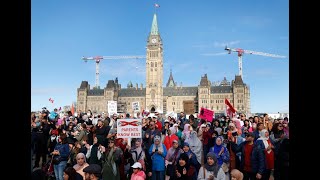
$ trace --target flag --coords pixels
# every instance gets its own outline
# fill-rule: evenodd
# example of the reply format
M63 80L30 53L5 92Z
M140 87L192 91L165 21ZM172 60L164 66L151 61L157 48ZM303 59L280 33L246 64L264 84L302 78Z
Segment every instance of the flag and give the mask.
M49 101L52 103L54 103L54 100L51 98L49 98Z
M234 113L237 111L234 109L234 108L228 100L228 99L225 98L226 112L227 115L232 118Z
M160 6L160 5L156 3L153 5L157 8L161 7Z
M60 111L63 109L60 107L59 110Z
M72 115L74 115L74 106L72 102L71 111Z

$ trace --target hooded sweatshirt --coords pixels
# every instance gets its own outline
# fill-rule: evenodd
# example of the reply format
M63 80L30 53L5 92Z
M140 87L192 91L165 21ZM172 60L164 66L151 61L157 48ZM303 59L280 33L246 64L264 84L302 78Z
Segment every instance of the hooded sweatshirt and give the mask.
M135 173L134 172L131 176L131 180L145 180L146 178L146 173L145 175L144 171L140 170L139 172Z

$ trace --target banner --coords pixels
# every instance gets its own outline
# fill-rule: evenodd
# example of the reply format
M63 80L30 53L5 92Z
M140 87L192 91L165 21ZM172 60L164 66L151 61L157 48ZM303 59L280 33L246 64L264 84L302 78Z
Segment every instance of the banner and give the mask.
M117 114L117 101L108 101L108 110L109 116L112 116L113 114Z
M141 119L118 119L117 122L117 138L142 138L142 128Z
M198 118L207 120L208 122L212 122L212 120L214 116L214 111L204 108L201 108L200 110L200 114L199 112Z

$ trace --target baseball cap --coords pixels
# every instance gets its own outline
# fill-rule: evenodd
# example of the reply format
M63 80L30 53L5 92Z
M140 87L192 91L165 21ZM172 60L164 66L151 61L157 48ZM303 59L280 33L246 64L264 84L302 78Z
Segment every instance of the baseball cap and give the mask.
M90 165L84 168L83 171L84 172L91 174L101 174L101 169L100 165L96 164L90 164Z
M130 167L135 168L140 168L141 170L142 166L140 162L136 162Z

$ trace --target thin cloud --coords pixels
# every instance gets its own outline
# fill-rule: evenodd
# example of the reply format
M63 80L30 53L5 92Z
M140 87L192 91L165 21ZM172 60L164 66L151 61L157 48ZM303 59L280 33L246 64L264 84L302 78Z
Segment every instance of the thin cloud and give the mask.
M213 44L214 47L219 47L232 46L240 43L240 41L238 40L234 41L226 42L219 42L215 41Z

